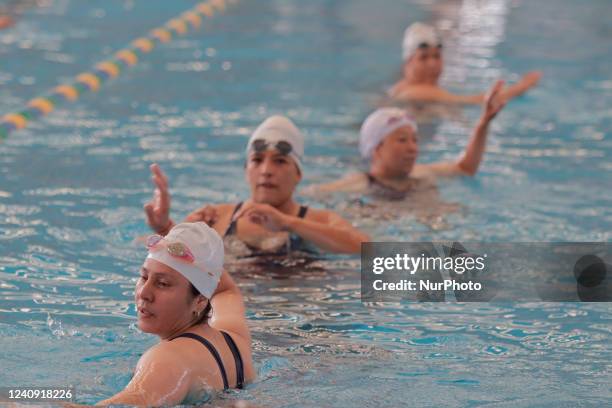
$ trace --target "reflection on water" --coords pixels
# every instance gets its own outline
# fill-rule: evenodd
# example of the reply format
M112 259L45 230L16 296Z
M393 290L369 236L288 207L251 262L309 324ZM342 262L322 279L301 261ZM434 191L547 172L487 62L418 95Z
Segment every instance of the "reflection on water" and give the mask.
M415 390L425 387L431 392L445 386L469 388L470 398L490 398L490 388L495 386L497 398L509 401L516 397L515 386L519 385L546 395L542 384L517 378L510 385L504 373L520 371L527 377L551 377L550 382L570 380L565 387L577 391L586 384L592 384L596 396L603 385L593 375L609 366L610 315L607 304L439 304L435 303L377 304L363 305L359 299L358 261L350 260L317 262L316 267L299 269L277 267L272 274L265 274L261 269L242 267L233 273L245 295L259 373L259 380L247 390L233 393L224 398L253 400L264 405L278 406L290 401L297 404L304 401L304 395L310 395L313 405L359 405L360 399L373 400L373 390L388 390L377 396L381 405L392 406L401 402L403 397L390 391L397 387L405 387L407 380ZM2 354L4 368L1 383L45 383L50 366L61 372L67 383L78 385L80 402L93 402L118 390L126 384L141 353L155 342L155 338L138 332L134 325L135 314L131 302L105 302L95 293L79 295L78 299L92 307L88 313L79 313L76 304L77 296L69 294L70 286L56 277L51 284L70 307L63 313L54 306L33 302L20 310L7 310L7 304L14 304L7 291L14 294L15 290L2 288L3 343L11 350ZM44 293L42 289L31 286L21 288L23 293ZM426 400L441 404L446 402L434 393ZM460 405L466 402L461 393L452 392ZM88 282L87 286L103 290L105 284ZM104 311L115 317L105 320L100 317ZM83 370L96 375L82 377ZM34 364L44 358L45 364ZM25 365L33 370L21 370Z

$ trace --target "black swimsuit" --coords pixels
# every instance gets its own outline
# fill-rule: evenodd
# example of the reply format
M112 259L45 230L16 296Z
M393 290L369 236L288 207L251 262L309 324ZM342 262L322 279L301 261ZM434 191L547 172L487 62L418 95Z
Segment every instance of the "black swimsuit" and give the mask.
M286 255L292 251L297 251L316 254L318 252L297 234L290 233L288 243L280 248L275 252L263 251L260 249L245 244L248 249L252 251L249 257L275 255ZM239 211L243 204L243 202L239 202L236 206L232 214L232 220L223 237L224 239L231 236L235 236L237 232L237 220L233 219L236 213ZM297 218L304 218L308 210L308 206L300 206Z
M368 183L368 187L371 195L375 197L393 201L396 200L401 200L405 199L408 194L410 190L403 191L395 189L381 182L374 176L367 172L363 174L367 177Z
M228 380L226 371L221 358L215 347L206 339L194 333L184 333L171 339L173 340L177 338L190 338L198 341L204 345L210 352L216 361L220 369L225 391L229 388ZM232 353L235 361L237 377L237 381L236 388L242 389L244 386L244 371L243 362L239 350L230 335L222 331L220 331L224 337L226 342Z

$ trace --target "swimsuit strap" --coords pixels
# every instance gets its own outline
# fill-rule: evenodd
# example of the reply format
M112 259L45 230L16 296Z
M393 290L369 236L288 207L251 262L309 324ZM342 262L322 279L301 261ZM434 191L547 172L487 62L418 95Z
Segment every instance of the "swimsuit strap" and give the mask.
M376 178L370 173L369 172L365 172L364 175L367 177L369 184L372 184L377 182Z
M242 358L237 346L232 338L228 333L221 331L221 332L225 339L233 355L235 362L236 366L236 370L237 382L236 388L241 389L244 387L244 370Z
M301 251L311 252L304 248L308 247L302 237L294 233L290 233L289 238L289 250L294 251L298 251L303 250ZM308 206L300 206L300 208L297 217L304 219L308 210Z
M236 213L239 211L243 204L243 202L239 202L235 207L232 213L231 220L231 221L223 236L227 236L236 234L237 224L237 220L233 219Z
M209 341L198 335L193 333L184 333L177 336L172 339L172 340L183 337L184 338L190 338L198 341L206 347L210 352L216 361L220 369L224 386L224 390L229 389L227 375L223 364L220 355L216 349Z

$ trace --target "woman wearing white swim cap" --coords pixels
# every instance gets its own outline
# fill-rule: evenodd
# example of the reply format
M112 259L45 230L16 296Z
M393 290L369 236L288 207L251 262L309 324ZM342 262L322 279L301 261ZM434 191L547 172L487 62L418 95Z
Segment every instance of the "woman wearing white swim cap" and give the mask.
M397 108L381 108L371 114L363 123L360 134L360 151L362 156L369 161L369 170L364 173L351 174L335 182L311 187L307 190L311 193L348 192L373 193L384 198L401 199L409 192L415 190L421 180L444 176L473 175L477 172L485 150L489 124L505 105L505 101L502 95L503 81L498 81L487 94L480 119L463 154L455 161L424 164L417 164L418 152L418 129L414 120L404 110Z
M238 254L247 256L270 255L284 256L293 251L312 252L318 249L329 252L346 253L360 253L361 243L368 240L368 236L352 226L349 222L333 211L302 206L294 199L293 194L302 177L302 160L304 153L303 135L289 119L281 116L272 116L264 121L253 133L247 145L246 154L245 174L251 190L251 197L243 202L204 206L189 215L187 221L206 221L229 243L228 247L235 249L237 241L242 245ZM169 216L170 202L167 179L157 164L152 166L153 179L157 187L153 200L145 205L148 222L152 229L162 235L174 224Z
M402 68L402 78L390 89L389 94L392 98L399 100L469 104L483 104L486 94L484 93L473 95L462 95L454 94L440 87L438 83L443 69L443 47L442 42L434 27L418 22L413 24L405 30L402 48L403 63ZM524 93L537 84L541 77L541 72L533 71L526 74L518 83L506 87L501 93L502 98L507 101Z
M97 405L169 406L200 401L211 391L242 387L256 377L251 355L251 337L246 321L244 304L240 291L223 267L224 250L222 241L218 234L204 223L185 223L174 226L166 237L158 236L149 237L147 244L149 253L141 269L135 292L138 326L143 332L154 334L160 338L160 342L145 352L140 359L131 380L124 390L109 399L102 401Z

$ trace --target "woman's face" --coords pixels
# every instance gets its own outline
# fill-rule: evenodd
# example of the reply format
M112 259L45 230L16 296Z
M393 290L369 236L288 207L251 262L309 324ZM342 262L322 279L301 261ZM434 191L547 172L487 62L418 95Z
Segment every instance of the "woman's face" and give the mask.
M281 154L276 150L272 149L261 152L251 152L248 156L246 168L246 178L250 186L251 192L251 198L257 203L265 203L274 206L279 206L291 199L294 191L297 185L301 180L301 176L296 164L290 156Z
M382 142L378 145L374 154L374 159L383 164L388 174L403 174L410 173L413 168L419 153L418 142L417 136L411 126L404 126L397 129L385 137Z
M135 300L137 309L138 325L143 332L155 334L163 338L167 338L183 329L187 328L194 320L194 311L200 312L202 308L200 304L205 298L201 296L194 297L191 292L190 283L183 275L162 263L148 257L141 268L135 291Z
M429 84L437 84L439 78L442 72L443 64L442 51L440 47L421 47L404 63L403 73L405 78L414 82Z

